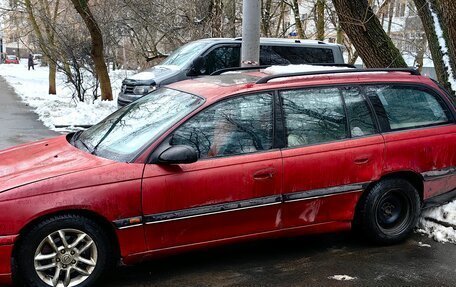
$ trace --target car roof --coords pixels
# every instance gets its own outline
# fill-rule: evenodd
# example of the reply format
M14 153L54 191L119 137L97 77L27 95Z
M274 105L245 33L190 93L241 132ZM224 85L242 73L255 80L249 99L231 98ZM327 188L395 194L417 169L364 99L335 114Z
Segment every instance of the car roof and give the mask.
M371 83L375 84L390 83L410 83L415 84L419 83L438 88L436 84L429 78L405 71L396 70L386 71L372 71L366 68L364 72L352 72L340 73L336 71L326 70L327 74L317 74L325 70L312 72L308 72L304 75L294 74L290 75L282 74L276 74L277 78L272 79L265 83L256 83L261 80L271 76L266 70L254 71L230 72L221 75L213 76L204 76L171 84L168 87L186 92L204 97L210 103L229 96L245 93L250 93L273 90L282 89L328 85L355 84L366 84Z
M343 45L316 40L306 39L299 39L277 38L266 38L262 37L260 40L260 44L265 45L280 45L305 46L338 47L343 47ZM236 43L242 43L242 37L236 38L205 38L196 41L200 42L223 43L231 44Z

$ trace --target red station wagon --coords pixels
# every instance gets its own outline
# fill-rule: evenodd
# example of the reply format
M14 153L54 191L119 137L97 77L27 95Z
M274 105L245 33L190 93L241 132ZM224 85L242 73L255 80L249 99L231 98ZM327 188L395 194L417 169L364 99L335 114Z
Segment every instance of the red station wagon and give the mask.
M364 235L379 243L390 244L404 240L413 230L423 206L449 200L456 189L456 140L455 109L445 91L429 78L423 77L413 70L370 70L344 69L340 70L268 75L262 71L249 71L199 78L173 84L158 90L119 110L88 130L0 151L0 281L8 284L13 277L27 286L90 286L119 261L131 264L161 255L252 239L280 236L291 236L348 230L355 224Z

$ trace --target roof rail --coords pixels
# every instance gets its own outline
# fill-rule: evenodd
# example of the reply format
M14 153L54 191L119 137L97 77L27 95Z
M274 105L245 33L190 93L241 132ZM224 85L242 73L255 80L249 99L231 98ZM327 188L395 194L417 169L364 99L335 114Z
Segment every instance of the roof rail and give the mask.
M271 67L271 65L262 65L260 66L256 66L242 67L238 67L226 68L217 70L210 74L211 76L220 75L223 73L233 71L241 71L250 70L265 69L269 67Z
M235 71L255 70L260 69L265 69L270 67L273 65L261 65L259 66L239 67L226 68L214 71L214 72L210 74L211 76L220 75L226 72ZM330 63L316 63L312 64L307 64L305 65L319 66L323 66L342 67L351 68L355 69L356 67L355 66L350 64ZM287 66L285 65L274 65L277 66Z
M334 74L355 73L359 73L382 72L405 72L415 76L419 76L421 75L419 71L415 69L411 68L376 68L360 69L352 69L330 70L316 71L312 72L292 73L280 74L267 76L260 79L255 84L263 84L268 82L273 79L291 77L304 76L319 75Z

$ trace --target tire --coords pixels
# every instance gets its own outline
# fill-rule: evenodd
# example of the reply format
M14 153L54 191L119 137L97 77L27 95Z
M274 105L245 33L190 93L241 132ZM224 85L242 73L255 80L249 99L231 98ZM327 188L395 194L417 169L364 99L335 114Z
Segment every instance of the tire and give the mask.
M52 217L41 222L32 227L22 238L18 244L15 255L17 266L14 277L22 285L33 287L65 286L74 287L84 287L93 286L109 269L113 268L115 261L115 255L112 241L104 230L92 220L79 215L67 214Z
M400 242L404 240L410 235L417 223L420 212L420 197L415 187L409 182L403 179L386 179L375 184L361 200L359 206L357 217L355 220L358 230L372 241L381 244L392 244Z

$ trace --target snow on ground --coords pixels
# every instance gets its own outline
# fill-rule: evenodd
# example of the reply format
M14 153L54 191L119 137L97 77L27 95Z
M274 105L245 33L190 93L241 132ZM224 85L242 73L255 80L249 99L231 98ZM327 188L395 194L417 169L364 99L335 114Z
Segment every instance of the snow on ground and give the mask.
M35 66L35 70L27 71L27 59L22 59L19 65L10 64L12 65L0 64L0 73L14 89L16 93L20 96L23 102L32 108L34 112L38 114L40 120L49 128L56 131L66 132L74 129L72 128L56 128L56 126L65 126L92 125L98 122L117 109L116 97L120 90L122 81L126 76L132 73L128 71L118 70L110 73L114 99L113 101L92 100L91 92L87 93L86 101L82 102L72 97L73 91L70 85L65 82L65 75L61 73L57 73L57 95L48 95L48 77L49 67L43 67Z
M418 226L418 232L425 234L436 241L445 243L446 242L456 244L456 201L451 202L442 206L433 208L423 211Z
M356 277L352 277L348 275L334 275L327 278L330 279L331 279L339 281L348 281L355 280L358 278Z

